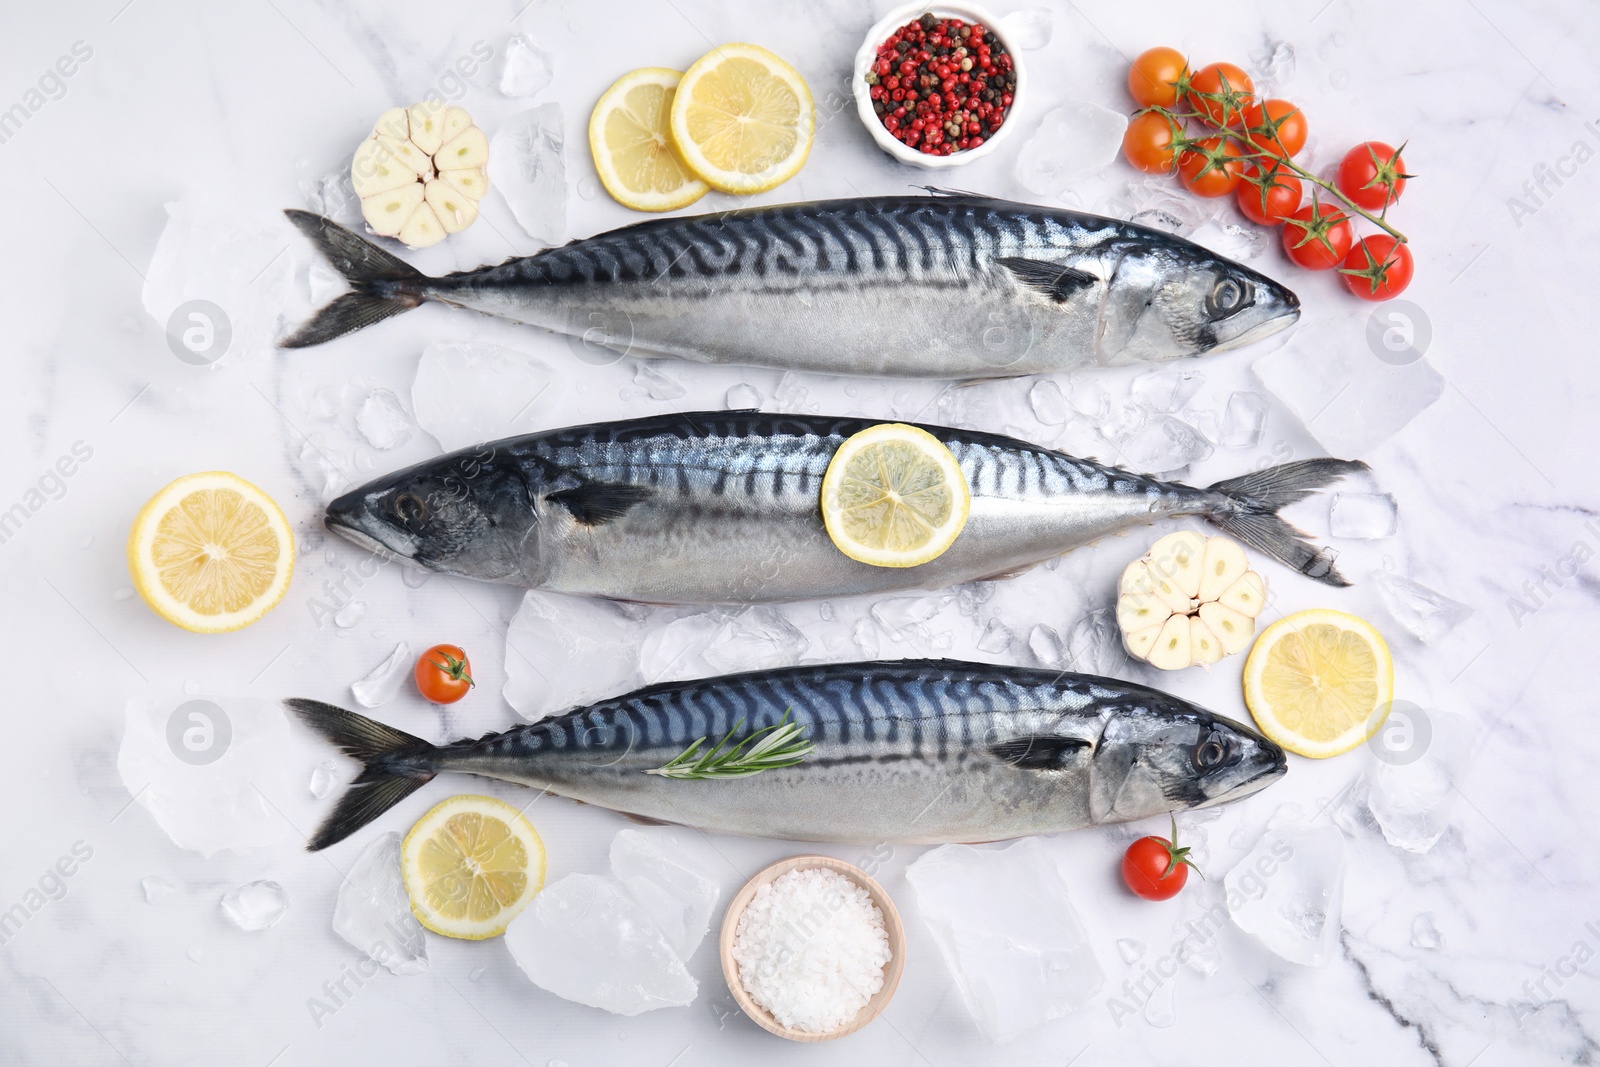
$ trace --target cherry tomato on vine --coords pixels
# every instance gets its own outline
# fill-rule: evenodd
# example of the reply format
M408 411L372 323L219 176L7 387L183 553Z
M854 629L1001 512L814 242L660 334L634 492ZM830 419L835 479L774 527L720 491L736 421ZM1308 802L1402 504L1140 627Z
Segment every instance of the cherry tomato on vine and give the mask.
M1123 152L1129 163L1139 170L1149 173L1169 174L1175 167L1175 143L1181 134L1173 120L1157 112L1146 111L1135 115L1126 128L1123 140Z
M1127 81L1130 94L1141 107L1174 107L1178 100L1178 88L1188 69L1186 57L1173 48L1161 46L1147 50L1136 57L1129 69Z
M1407 245L1385 234L1364 238L1349 251L1339 269L1344 284L1351 293L1366 300L1383 301L1397 296L1407 288L1413 276L1414 264L1413 256Z
M1245 169L1245 163L1240 154L1240 149L1233 140L1221 137L1213 137L1197 143L1179 156L1178 165L1180 176L1189 189L1198 196L1211 198L1229 195L1239 185Z
M470 664L464 651L456 645L441 644L429 648L419 659L413 672L418 690L425 699L438 704L449 704L461 700L475 684L470 673Z
M1254 101L1254 85L1248 74L1234 64L1224 62L1209 64L1190 78L1191 99L1196 108L1206 114L1214 124L1225 126L1236 125Z
M1352 233L1346 213L1328 206L1314 202L1299 209L1284 220L1283 241L1285 252L1294 263L1309 270L1326 270L1339 265L1351 249Z
M1353 203L1367 211L1379 211L1398 200L1410 175L1405 173L1402 152L1382 142L1369 141L1352 148L1341 160L1336 181L1339 191Z
M1188 857L1189 847L1178 847L1176 821L1173 817L1171 839L1154 836L1143 837L1133 842L1125 852L1121 865L1123 879L1132 892L1146 900L1166 900L1176 895L1185 885L1189 868L1198 869Z
M1258 170L1245 176L1236 189L1239 211L1258 225L1277 226L1299 209L1303 194L1303 184L1299 178L1275 163L1269 171Z
M1288 100L1274 98L1247 107L1244 112L1244 125L1250 140L1259 150L1269 152L1282 158L1292 157L1303 149L1308 135L1308 124L1303 112Z

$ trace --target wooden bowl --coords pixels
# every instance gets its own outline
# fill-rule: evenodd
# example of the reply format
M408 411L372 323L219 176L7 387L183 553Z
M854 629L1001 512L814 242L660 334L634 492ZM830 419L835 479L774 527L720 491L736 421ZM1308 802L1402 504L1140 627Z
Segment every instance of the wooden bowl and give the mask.
M821 855L803 855L789 858L768 866L748 881L734 897L726 909L719 936L719 947L723 974L734 1000L749 1018L768 1031L786 1039L802 1042L818 1042L840 1038L863 1028L883 1011L896 990L904 965L904 935L902 923L892 900L879 884L858 867L844 861ZM779 1023L772 1014L753 1000L741 982L733 950L739 919L759 887L793 870L819 868L834 870L865 889L882 914L891 957L884 969L883 986L851 1021L832 1031L815 1033L788 1028Z

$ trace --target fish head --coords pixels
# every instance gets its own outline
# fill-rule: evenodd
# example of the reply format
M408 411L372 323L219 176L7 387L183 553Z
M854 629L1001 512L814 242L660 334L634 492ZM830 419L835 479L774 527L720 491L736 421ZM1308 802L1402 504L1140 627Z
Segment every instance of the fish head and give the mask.
M487 581L528 584L529 570L537 564L538 519L524 475L513 460L495 454L495 446L484 445L443 456L374 480L334 500L326 509L324 520L328 530L386 558L420 568Z
M1159 238L1140 241L1122 255L1114 271L1102 306L1098 345L1101 361L1112 364L1165 361L1230 350L1274 334L1290 326L1299 317L1299 299L1291 290L1264 275L1219 256L1198 245L1160 234Z
M1280 747L1254 729L1158 691L1141 689L1123 696L1107 717L1094 756L1094 783L1090 806L1097 822L1123 821L1221 804L1259 791L1286 774L1286 756Z

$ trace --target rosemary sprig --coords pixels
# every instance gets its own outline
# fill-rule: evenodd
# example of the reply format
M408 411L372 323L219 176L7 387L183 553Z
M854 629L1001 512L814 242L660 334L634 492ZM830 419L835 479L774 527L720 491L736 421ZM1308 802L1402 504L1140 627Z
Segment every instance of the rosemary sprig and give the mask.
M738 743L724 750L732 738L745 725L743 717L710 751L699 751L709 737L700 737L661 768L647 769L646 773L682 780L705 779L733 779L751 776L764 770L793 766L804 760L815 748L814 743L803 738L801 725L790 720L791 709L786 709L783 718L776 724L756 731Z

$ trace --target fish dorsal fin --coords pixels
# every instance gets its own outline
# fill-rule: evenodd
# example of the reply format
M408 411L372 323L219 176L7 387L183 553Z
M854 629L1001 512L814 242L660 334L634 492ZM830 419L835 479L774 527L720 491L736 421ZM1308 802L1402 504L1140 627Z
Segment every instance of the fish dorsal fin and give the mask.
M560 505L570 512L576 521L584 525L595 526L612 522L621 517L632 507L650 496L652 491L645 487L626 484L587 483L583 485L550 493L545 500Z
M1000 257L996 261L1012 273L1023 284L1042 293L1058 303L1064 302L1081 289L1090 287L1098 283L1100 279L1092 273L1057 263L1017 257Z
M989 751L1004 762L1020 769L1045 771L1066 769L1075 755L1094 746L1086 739L1050 734L1024 736L994 743L989 746Z
M990 194L931 185L919 185L914 188L919 188L936 197L965 197L984 200L993 200L998 199Z

